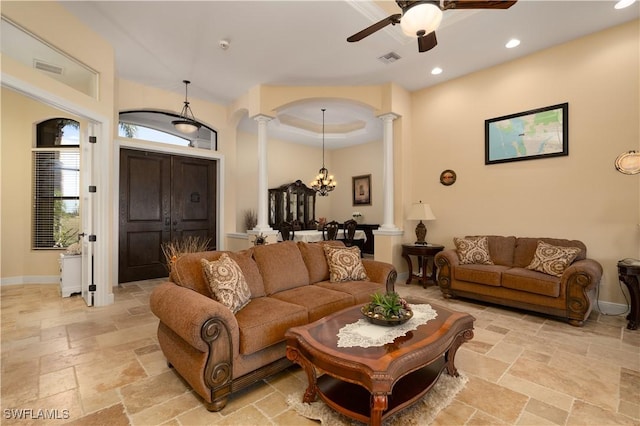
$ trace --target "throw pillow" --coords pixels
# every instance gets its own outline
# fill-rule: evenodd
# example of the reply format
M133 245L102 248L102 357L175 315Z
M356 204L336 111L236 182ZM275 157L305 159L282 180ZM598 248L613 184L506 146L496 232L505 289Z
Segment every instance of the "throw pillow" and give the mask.
M330 282L358 281L369 279L360 257L360 250L357 246L351 247L339 247L328 245L323 246L329 268L330 276Z
M494 264L490 257L488 243L488 239L485 235L481 237L470 237L462 238L454 237L454 241L459 259L461 264L481 264L492 265Z
M201 258L204 273L214 298L219 302L231 310L234 314L248 304L251 298L249 287L243 274L238 264L225 253L217 260L211 262Z
M532 270L540 272L557 277L561 277L568 266L573 262L582 249L575 247L565 247L548 244L542 241L539 241L533 258L531 262L526 268Z

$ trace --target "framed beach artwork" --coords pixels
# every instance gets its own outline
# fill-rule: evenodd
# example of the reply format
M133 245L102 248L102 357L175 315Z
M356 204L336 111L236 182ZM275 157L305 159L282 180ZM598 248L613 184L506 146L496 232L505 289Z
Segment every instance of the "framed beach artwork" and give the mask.
M352 177L352 184L353 204L354 206L363 205L371 205L371 174L367 175L356 176Z
M563 156L568 156L568 103L564 103L486 120L485 121L485 164L491 164Z

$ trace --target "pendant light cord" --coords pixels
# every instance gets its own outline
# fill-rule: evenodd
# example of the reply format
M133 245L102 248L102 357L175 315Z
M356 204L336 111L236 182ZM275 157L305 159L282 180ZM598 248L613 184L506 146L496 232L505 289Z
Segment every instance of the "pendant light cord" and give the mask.
M185 85L185 103L188 107L189 104L188 99L188 86L190 83L191 82L187 80L183 80L183 82Z

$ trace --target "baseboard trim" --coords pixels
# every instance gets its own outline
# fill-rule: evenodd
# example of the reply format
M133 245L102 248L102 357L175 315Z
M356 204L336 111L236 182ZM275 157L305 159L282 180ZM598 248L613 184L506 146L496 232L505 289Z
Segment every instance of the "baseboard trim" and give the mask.
M55 275L51 276L45 275L40 276L23 276L0 278L0 286L22 285L27 284L60 284L60 275Z
M396 284L398 283L402 283L402 284L406 283L407 277L408 279L409 273L407 272L402 272L397 274Z
M625 315L629 313L629 307L625 304L616 303L604 301L598 301L593 308L593 310L598 312L604 315L613 316L618 316Z

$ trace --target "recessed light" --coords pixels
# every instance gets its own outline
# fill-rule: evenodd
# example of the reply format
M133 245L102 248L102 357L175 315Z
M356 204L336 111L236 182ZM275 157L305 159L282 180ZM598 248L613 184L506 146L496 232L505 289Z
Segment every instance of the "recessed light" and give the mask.
M520 45L520 40L516 39L512 39L508 41L505 46L507 48L514 48Z
M438 75L442 73L443 71L443 69L439 67L436 67L432 69L431 72L432 75Z
M634 0L619 0L614 6L615 9L622 9L628 7L634 3L636 1Z

